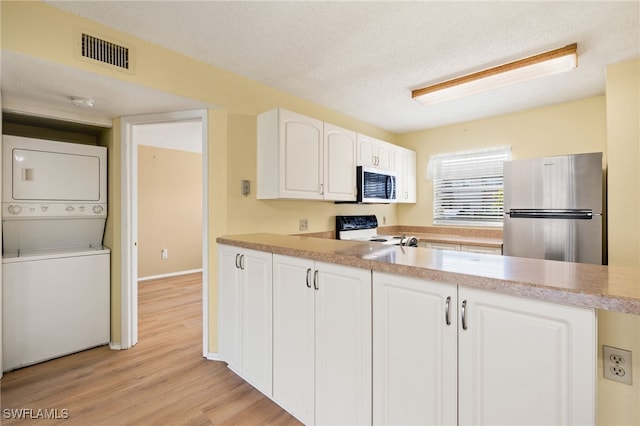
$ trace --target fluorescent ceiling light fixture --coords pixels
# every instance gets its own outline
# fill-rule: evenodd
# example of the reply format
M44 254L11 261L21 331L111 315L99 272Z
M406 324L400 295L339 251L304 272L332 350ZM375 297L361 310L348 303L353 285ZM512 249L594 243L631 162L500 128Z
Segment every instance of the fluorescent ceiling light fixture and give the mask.
M577 42L564 47L484 70L433 85L418 89L412 90L412 98L426 105L442 102L487 91L570 70L577 67Z

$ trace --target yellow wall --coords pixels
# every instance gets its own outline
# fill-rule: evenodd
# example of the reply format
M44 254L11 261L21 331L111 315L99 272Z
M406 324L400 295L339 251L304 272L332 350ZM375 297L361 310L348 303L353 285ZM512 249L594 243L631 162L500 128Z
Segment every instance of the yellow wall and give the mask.
M496 146L508 145L512 146L512 158L517 159L587 152L604 152L606 157L606 108L604 95L581 100L475 121L400 135L396 140L398 144L417 152L417 203L413 205L398 205L398 220L401 224L431 226L433 222L433 182L426 179L427 163L430 155Z
M640 267L640 198L640 59L628 62L612 65L607 68L606 81L608 171L608 205L609 265ZM614 425L640 425L640 316L601 311L599 315L599 373L598 377L599 411L599 424ZM602 344L632 351L633 386L613 382L602 378Z
M200 153L142 145L138 145L138 276L142 278L193 270L202 269L202 157ZM168 259L161 259L162 249L168 249Z

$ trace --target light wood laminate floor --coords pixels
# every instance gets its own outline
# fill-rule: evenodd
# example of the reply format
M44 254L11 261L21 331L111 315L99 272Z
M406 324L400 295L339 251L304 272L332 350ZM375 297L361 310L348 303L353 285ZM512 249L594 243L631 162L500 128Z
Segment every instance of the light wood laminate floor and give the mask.
M1 425L27 424L102 425L200 425L223 424L252 425L300 425L298 421L228 369L225 363L206 360L202 356L202 328L201 273L141 282L139 286L139 343L129 350L113 351L104 346L6 373L1 381ZM45 414L41 410L47 410L48 415L60 417L52 420L31 419ZM11 413L22 410L27 419L13 419Z

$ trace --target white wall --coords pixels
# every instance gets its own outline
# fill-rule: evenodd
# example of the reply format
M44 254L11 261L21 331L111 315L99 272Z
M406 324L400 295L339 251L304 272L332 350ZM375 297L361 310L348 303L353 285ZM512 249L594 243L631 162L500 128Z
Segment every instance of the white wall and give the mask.
M138 145L143 145L198 153L202 153L202 123L199 121L183 121L181 122L155 123L136 125L133 129L133 137Z

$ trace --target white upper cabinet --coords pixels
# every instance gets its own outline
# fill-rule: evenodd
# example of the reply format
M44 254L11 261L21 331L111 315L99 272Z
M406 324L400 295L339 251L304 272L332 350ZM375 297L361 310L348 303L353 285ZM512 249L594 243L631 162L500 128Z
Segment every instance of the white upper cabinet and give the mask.
M394 145L384 141L361 134L357 134L357 139L357 165L374 167L386 170L393 170L392 157L392 152Z
M356 133L352 131L338 127L329 123L324 123L324 173L323 196L324 200L345 201L353 201L356 197Z
M416 192L416 152L408 149L403 149L403 158L402 181L402 191L401 197L397 197L399 202L410 203L416 203L417 199Z
M357 192L356 183L356 166L367 166L397 173L397 202L416 203L415 152L400 147L384 141L377 139L284 109L278 108L257 115L257 199L292 199L346 201L356 201Z
M323 122L283 109L275 109L258 115L257 148L257 199L266 199L285 198L292 199L322 199L323 165Z
M312 118L283 109L275 109L258 115L257 145L257 199L292 199L354 201L356 197L355 184L355 170L356 140L355 133Z
M392 168L396 175L396 203L416 203L416 153L411 150L397 146L394 146L392 150Z

